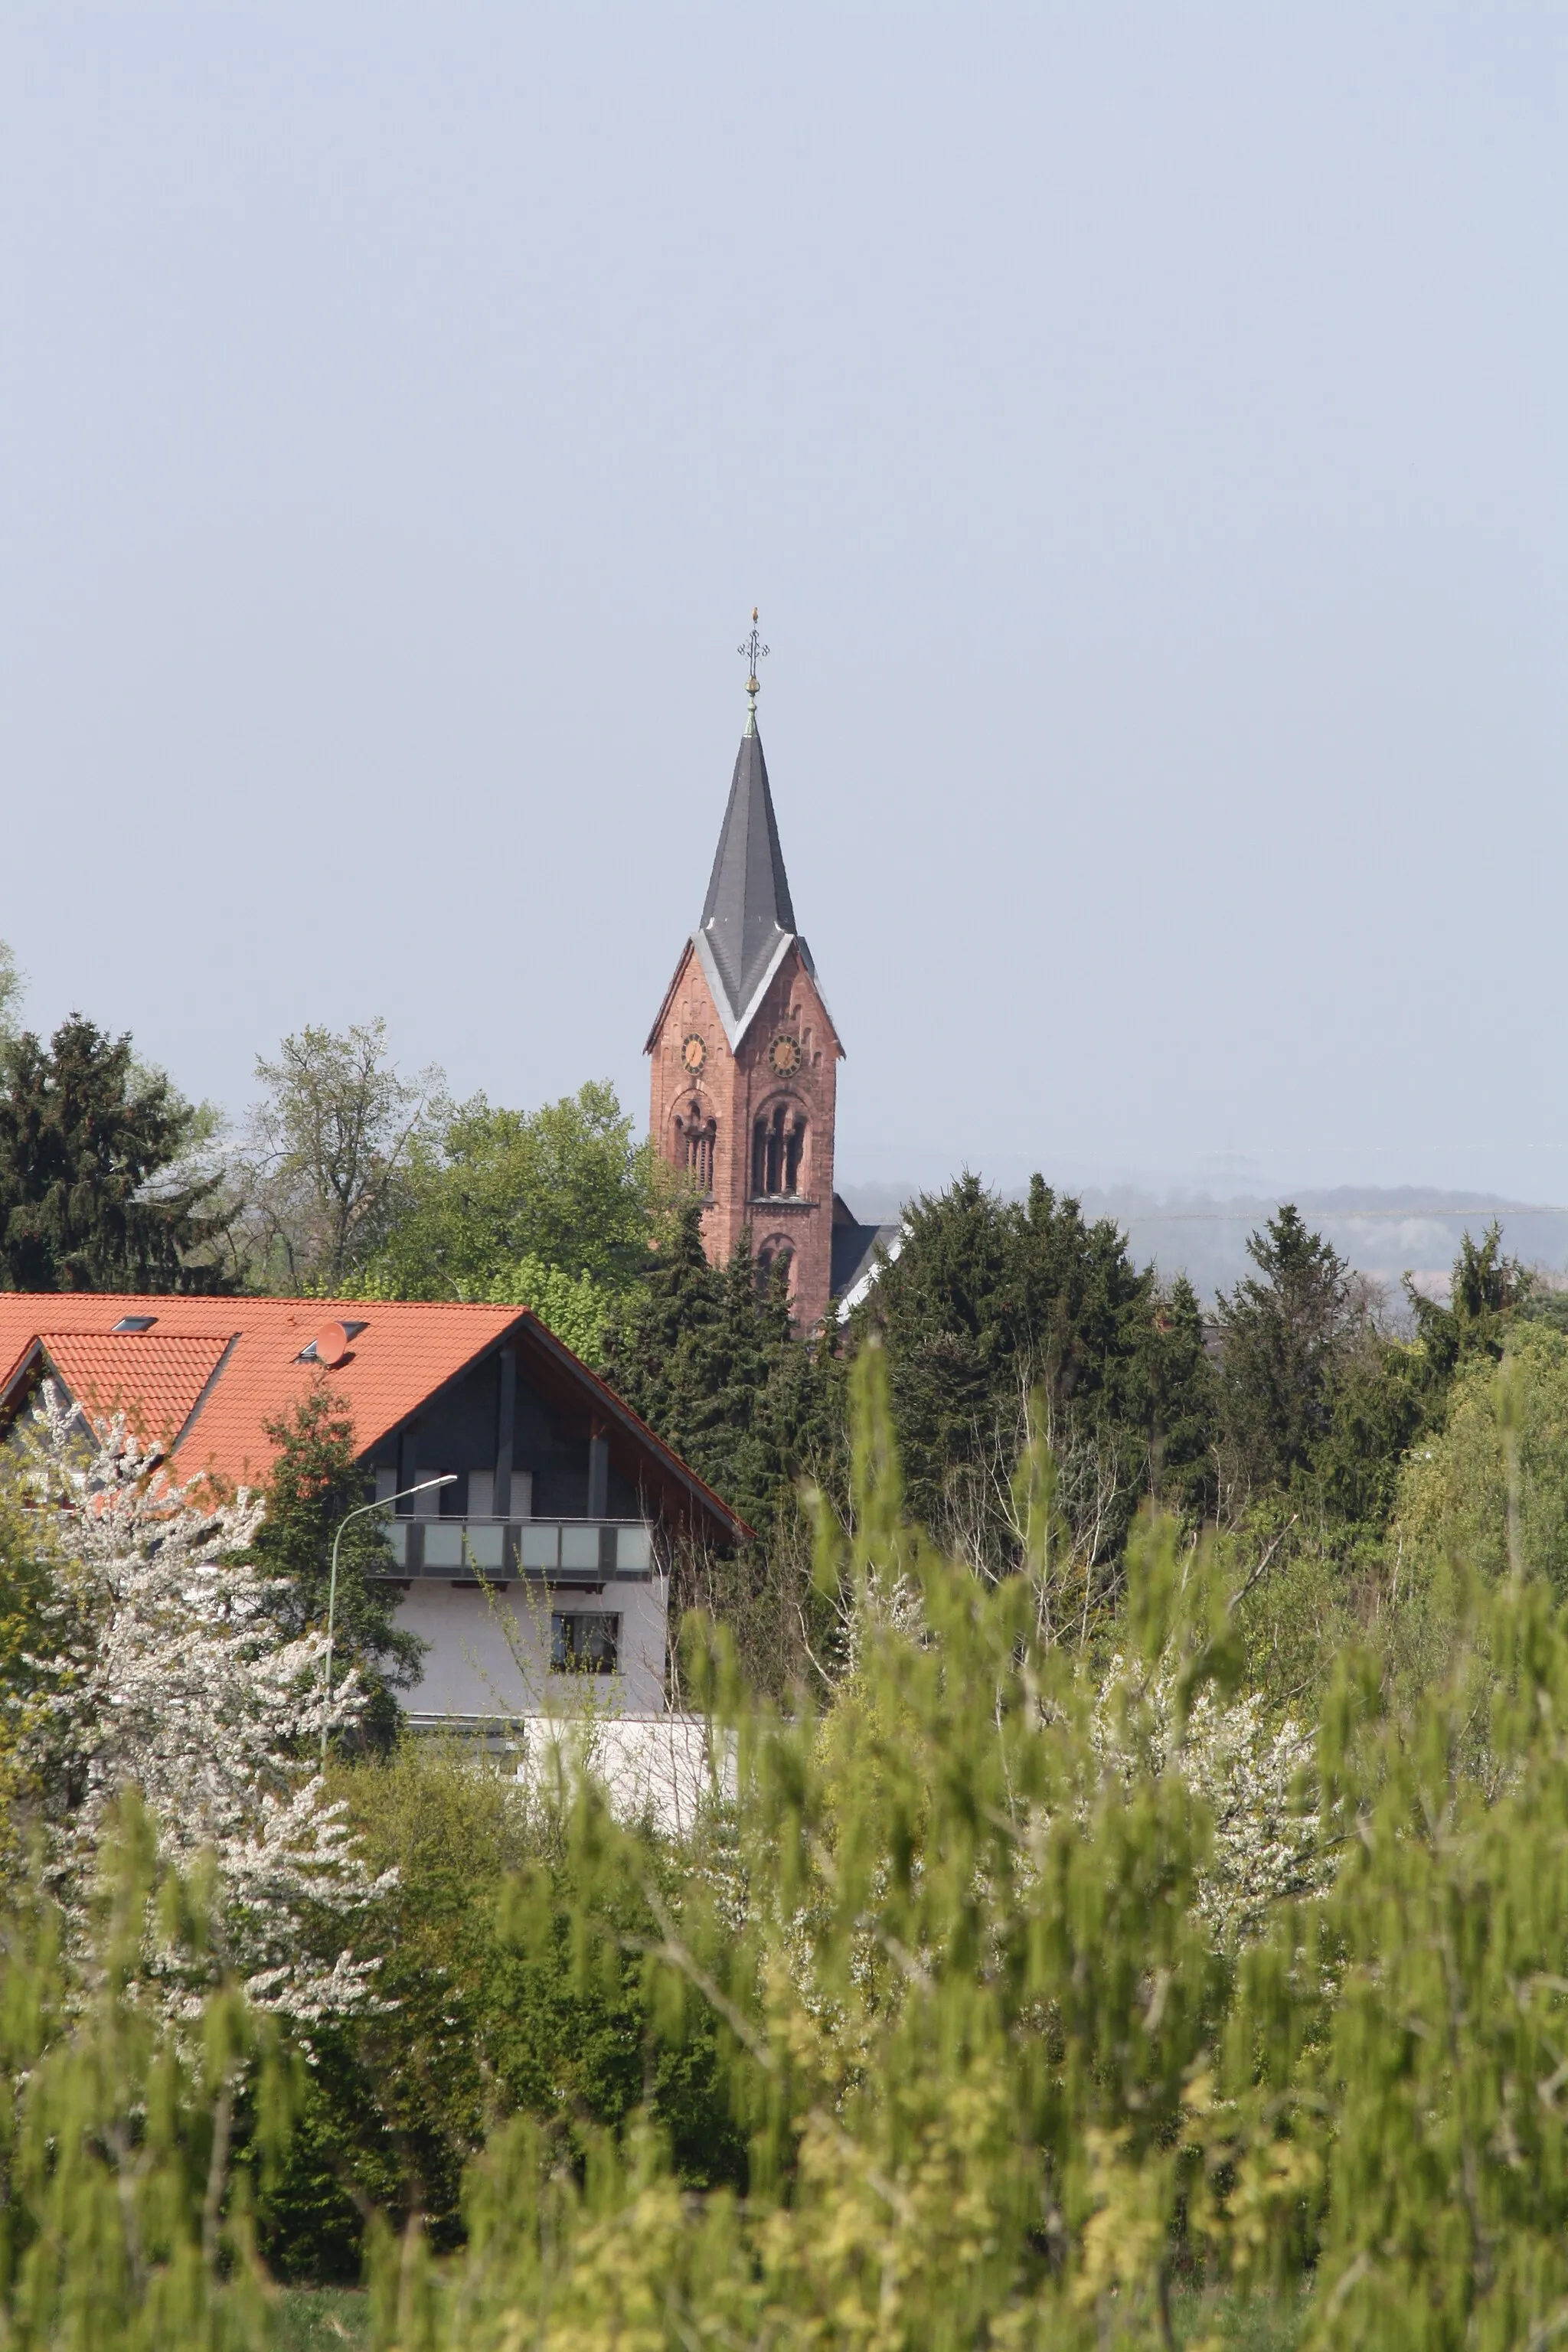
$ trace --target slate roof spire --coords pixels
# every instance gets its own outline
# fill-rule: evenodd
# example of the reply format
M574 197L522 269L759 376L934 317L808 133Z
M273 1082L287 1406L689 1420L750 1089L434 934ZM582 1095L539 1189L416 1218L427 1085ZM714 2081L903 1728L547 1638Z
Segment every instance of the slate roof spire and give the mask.
M733 1048L749 1025L762 994L797 931L762 744L756 723L757 666L769 650L761 639L754 609L750 635L738 649L748 658L748 711L699 929L694 939Z
M729 1013L738 1035L748 1024L750 1011L796 928L760 735L756 730L753 704L740 747L699 930L729 1003L720 1009Z

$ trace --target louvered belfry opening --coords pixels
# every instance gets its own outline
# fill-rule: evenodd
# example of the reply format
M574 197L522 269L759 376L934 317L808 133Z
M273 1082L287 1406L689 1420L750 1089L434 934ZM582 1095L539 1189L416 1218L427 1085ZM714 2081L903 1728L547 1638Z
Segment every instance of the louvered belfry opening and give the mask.
M807 1129L805 1112L783 1101L755 1121L752 1143L752 1193L755 1198L795 1198L801 1195Z
M705 1195L713 1191L717 1131L717 1118L706 1111L700 1098L693 1097L684 1114L676 1118L678 1146L677 1163L694 1175Z

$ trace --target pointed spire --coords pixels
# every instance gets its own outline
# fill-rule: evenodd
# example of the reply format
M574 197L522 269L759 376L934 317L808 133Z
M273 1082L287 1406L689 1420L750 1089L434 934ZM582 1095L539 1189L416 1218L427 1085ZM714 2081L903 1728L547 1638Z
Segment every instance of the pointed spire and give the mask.
M776 963L782 947L796 931L761 739L755 728L753 667L752 708L740 748L700 927L699 940L707 947L729 1001L728 1009L739 1033L747 1025L757 994Z

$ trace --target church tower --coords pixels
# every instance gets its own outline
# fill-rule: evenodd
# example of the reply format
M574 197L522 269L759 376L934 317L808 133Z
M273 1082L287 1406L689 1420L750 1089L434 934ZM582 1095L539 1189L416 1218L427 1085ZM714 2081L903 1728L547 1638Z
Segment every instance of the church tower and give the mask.
M752 635L740 650L750 656L749 709L700 925L684 947L645 1049L652 1057L650 1132L664 1159L696 1174L706 1196L702 1234L710 1263L723 1264L745 1231L761 1270L787 1260L793 1315L803 1330L822 1318L832 1291L836 1065L844 1053L820 990L810 951L796 929L756 716L757 661L763 654L753 617Z

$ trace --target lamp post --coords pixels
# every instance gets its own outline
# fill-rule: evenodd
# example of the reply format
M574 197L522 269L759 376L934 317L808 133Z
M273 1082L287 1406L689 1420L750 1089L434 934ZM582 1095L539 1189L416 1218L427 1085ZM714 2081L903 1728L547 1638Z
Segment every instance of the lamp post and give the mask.
M335 1532L331 1557L325 1668L324 1703L330 1703L335 1611L335 1593L341 1540L343 1530L352 1520L365 1514L384 1511L392 1505L423 1492L445 1487L457 1483L458 1474L450 1473L427 1479L397 1493L355 1507L343 1517ZM325 1761L328 1728L324 1719L321 1732L321 1757L323 1766Z

